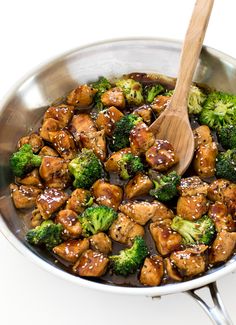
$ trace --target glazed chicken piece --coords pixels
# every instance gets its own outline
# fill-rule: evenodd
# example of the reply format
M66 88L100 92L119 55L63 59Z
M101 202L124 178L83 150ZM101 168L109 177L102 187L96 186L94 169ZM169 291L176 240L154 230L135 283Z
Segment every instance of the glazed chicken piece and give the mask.
M59 155L57 151L52 148L48 146L45 146L40 150L39 155L42 156L47 156L58 157Z
M44 220L41 215L39 210L37 208L32 211L32 216L30 221L32 228L34 228L40 225Z
M211 247L210 252L209 259L211 264L214 264L227 261L232 254L233 254L236 243L236 232L228 232L224 230L223 230L218 233L216 238Z
M44 219L47 219L51 217L51 215L61 208L64 205L68 198L68 194L60 190L52 188L48 189L45 189L43 193L38 196L36 201L36 205L41 215Z
M72 134L77 144L78 142L79 144L81 132L82 133L93 132L95 132L97 131L95 124L89 114L83 114L74 115L71 122L69 126L69 130Z
M125 97L121 89L117 87L115 87L108 90L101 95L101 101L103 104L103 105L107 107L114 106L120 109L123 109L125 106Z
M139 155L143 154L154 144L155 140L155 138L152 132L148 130L148 126L143 122L140 122L131 130L129 138L130 143L131 151L133 155Z
M167 108L171 100L171 97L169 96L158 95L154 100L151 105L151 107L154 113L158 116Z
M164 263L168 278L171 279L175 281L181 281L182 279L182 278L179 273L176 267L171 261L169 257L168 257L164 259Z
M69 105L62 104L57 106L52 106L47 109L44 115L44 120L51 118L58 121L59 122L58 124L61 129L67 126L71 120L73 116L74 111L74 107Z
M168 219L172 219L174 218L174 214L172 210L168 208L162 203L158 201L153 201L152 204L154 204L156 208L154 216L151 218L152 222L160 221L163 220Z
M34 169L34 170L26 175L22 178L16 177L16 182L23 185L27 185L36 187L41 188L43 188L43 186L42 182L40 178L38 169Z
M147 175L140 173L138 173L127 183L124 190L125 196L128 199L132 199L132 198L144 195L147 195L152 187L153 189L153 184L152 182Z
M47 187L50 187L59 189L63 189L67 187L70 180L70 177L68 169L68 162L67 162L63 159L58 157L54 157L46 156L42 158L42 162L39 171L40 176L44 182Z
M179 249L182 241L182 236L177 233L171 229L171 219L166 219L164 220L158 221L150 224L150 232L155 243L158 251L162 256L165 256L178 249Z
M66 261L70 263L75 263L82 254L83 253L87 250L89 249L89 240L86 238L85 238L81 240L69 240L64 242L59 245L54 247L53 250L54 253L65 260Z
M229 210L229 212L234 218L236 215L236 185L235 183L231 183L230 185L223 190L224 201L227 206Z
M215 169L216 159L218 152L217 146L215 142L211 142L213 143L199 145L195 153L193 160L193 165L194 169L198 176L202 178L206 178L213 177L215 173Z
M153 255L155 256L147 257L145 260L143 266L141 270L140 277L139 279L142 284L146 286L158 286L161 282L164 274L164 270L163 259L162 257L158 255Z
M192 176L194 177L183 178L181 179L180 184L178 188L178 190L181 196L194 196L200 194L207 195L209 186L206 182L204 182L197 176Z
M194 139L195 143L195 149L197 149L200 145L204 145L211 144L213 141L211 134L210 129L207 125L202 125L193 130Z
M112 208L115 210L117 210L122 200L123 195L123 191L121 187L117 186L118 185L111 184L102 179L98 179L93 185L91 189L92 193L95 198L97 204L102 205L104 205Z
M198 219L202 217L205 213L207 213L209 205L207 200L205 196L202 194L197 194L199 195L189 196L185 196L179 197L178 201L177 202L177 215L187 220L193 221Z
M42 137L35 133L33 133L29 135L21 138L18 142L17 145L17 149L20 149L24 144L28 144L31 145L33 152L36 153L44 146L44 143Z
M42 194L42 190L38 188L33 186L25 185L18 186L15 184L10 184L11 195L15 206L18 209L28 209L34 207L36 203L36 199L41 192Z
M126 244L130 246L132 246L132 244L134 237L139 236L144 236L144 228L128 217L122 213L118 213L118 218L114 221L109 230L109 235L113 240L118 242L122 244Z
M99 130L100 130L104 129L106 136L111 136L113 132L115 124L118 121L124 116L122 112L121 112L115 107L113 106L105 110L103 110L99 112L96 120L96 124Z
M157 171L162 172L166 171L169 169L178 162L178 158L175 153L174 150L173 146L166 140L156 140L154 145L152 146L145 152L146 160L151 167L152 168Z
M144 105L138 108L133 111L133 114L135 114L141 117L146 124L149 125L151 124L152 116L152 110L148 105Z
M56 150L60 155L63 159L73 160L72 159L76 157L77 151L72 135L67 131L61 130L60 131L49 133L50 138L53 145Z
M108 255L112 250L112 243L110 239L105 233L101 232L94 235L89 238L90 246L92 250L97 251L104 254L104 255Z
M66 209L72 210L79 214L80 214L92 203L93 199L90 192L89 191L84 189L79 188L77 189L76 189L72 192L70 197L67 202L66 207Z
M209 185L208 191L207 195L210 200L213 201L217 201L224 202L224 194L223 194L225 189L230 185L230 181L223 179L217 179Z
M225 230L229 232L232 232L236 230L235 225L236 227L235 222L232 217L228 212L228 208L227 207L224 203L220 202L216 202L210 206L208 213L209 216L213 219L217 232L220 232L221 230Z
M83 148L92 149L95 154L101 161L105 161L106 159L107 153L106 140L105 135L105 131L103 130L95 132L81 133L80 136L80 141Z
M51 142L50 135L51 132L55 132L59 130L60 130L60 122L52 118L49 118L44 121L40 130L40 136L46 141Z
M120 169L120 167L119 162L124 154L131 153L131 149L129 148L125 148L116 152L111 154L111 155L108 159L104 164L106 171L115 173L119 173Z
M80 276L91 277L99 277L103 275L106 271L109 261L109 259L101 253L93 251L94 250L88 249L90 250L85 251L73 267L73 271Z
M207 250L208 246L204 245L195 245L197 246L186 248L185 250L173 252L170 256L171 263L173 263L178 269L178 270L182 276L192 277L204 272L206 269L206 260L204 254L205 251Z
M63 233L64 236L65 234L65 237L77 238L81 235L82 231L82 227L80 222L79 222L77 213L72 210L66 209L59 211L59 212L56 217L55 220L56 223L60 223L63 227L64 228Z
M94 89L85 84L80 86L71 91L67 97L67 102L69 105L73 105L80 108L83 107L87 107L91 105L93 101L93 98L97 91L97 90Z

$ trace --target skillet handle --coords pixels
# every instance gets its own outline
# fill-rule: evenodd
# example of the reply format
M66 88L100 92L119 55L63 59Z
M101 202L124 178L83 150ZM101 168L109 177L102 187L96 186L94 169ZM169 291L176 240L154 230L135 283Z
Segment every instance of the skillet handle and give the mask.
M200 289L202 288L199 288L187 291L186 293L190 295L191 297L195 299L204 310L215 325L233 325L233 323L230 318L225 308L221 298L217 287L216 282L214 282L202 287L203 288L208 288L209 290L210 296L212 299L213 303L213 307L209 306L209 304L195 292Z

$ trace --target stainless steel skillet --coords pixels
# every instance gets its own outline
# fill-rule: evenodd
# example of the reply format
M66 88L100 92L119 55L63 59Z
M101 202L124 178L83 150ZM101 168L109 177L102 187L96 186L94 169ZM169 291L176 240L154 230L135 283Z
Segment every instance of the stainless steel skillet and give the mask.
M15 149L15 145L19 137L25 134L38 125L41 119L46 106L59 97L67 92L80 83L95 79L101 75L111 77L135 71L142 72L154 72L175 77L177 73L181 48L181 43L169 40L141 38L143 39L133 39L113 40L86 46L65 54L54 60L40 67L18 83L1 104L0 113L0 228L4 236L22 253L42 267L52 273L79 285L108 292L135 295L142 295L155 297L180 292L187 292L197 300L216 324L232 324L223 306L214 281L236 269L236 257L231 258L225 265L214 269L199 278L185 282L150 288L139 288L115 286L93 282L73 276L57 266L49 256L39 249L30 247L26 244L24 238L28 225L28 216L23 213L19 214L13 207L9 193L8 187L10 180L10 176L8 164L9 154ZM211 87L230 92L236 93L236 60L222 53L210 48L204 47L201 54L194 81L205 83ZM203 286L209 287L215 307L211 308L195 294L195 290Z

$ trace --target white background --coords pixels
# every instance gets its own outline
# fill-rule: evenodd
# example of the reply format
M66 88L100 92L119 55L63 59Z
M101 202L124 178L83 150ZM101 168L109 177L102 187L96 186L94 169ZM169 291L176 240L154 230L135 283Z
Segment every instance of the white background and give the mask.
M194 0L147 0L143 1L121 0L117 1L112 0L54 1L0 0L0 99L15 82L31 69L61 53L85 44L109 38L133 36L148 36L174 38L182 40L184 35L194 2ZM22 256L10 245L0 233L0 324L5 325L78 324L89 325L93 323L107 325L129 324L134 325L153 324L168 325L177 324L206 325L211 323L197 304L185 294L181 294L163 297L160 301L144 297L119 296L97 292L74 285L45 272ZM216 0L214 9L205 40L205 44L209 45L236 57L236 21L235 17L236 7L235 0ZM235 291L236 283L236 275L232 274L220 280L218 284L222 297L233 320L236 325Z

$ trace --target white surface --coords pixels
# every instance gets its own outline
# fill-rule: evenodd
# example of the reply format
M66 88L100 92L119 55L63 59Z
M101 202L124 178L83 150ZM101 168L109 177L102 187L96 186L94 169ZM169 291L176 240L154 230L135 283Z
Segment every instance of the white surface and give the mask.
M63 52L88 43L109 38L133 36L150 36L183 39L194 2L194 0L177 0L115 1L110 0L88 1L63 1L55 0L28 1L24 0L18 1L9 0L0 2L0 33L1 37L0 64L0 99L14 82L31 69L39 64ZM79 287L48 274L19 254L7 241L0 233L0 325L29 325L54 324L58 325L75 324L91 325L92 323L117 325L122 323L131 325L152 324L170 325L174 323L184 325L212 324L197 304L185 294L181 294L164 297L160 300L153 300L143 297L134 297L114 295L97 292ZM235 0L216 0L214 9L205 40L205 44L209 45L236 57L236 46L234 32L236 28L235 11L236 7ZM236 325L235 292L236 278L234 274L219 280L218 284L222 297L233 320Z

